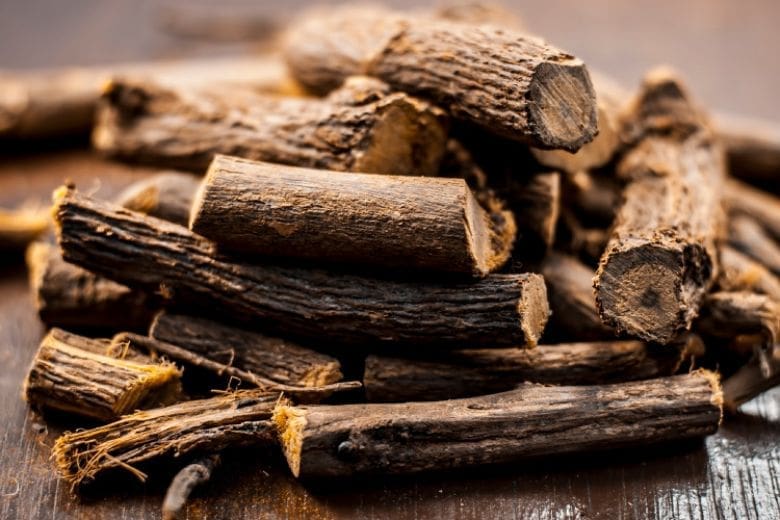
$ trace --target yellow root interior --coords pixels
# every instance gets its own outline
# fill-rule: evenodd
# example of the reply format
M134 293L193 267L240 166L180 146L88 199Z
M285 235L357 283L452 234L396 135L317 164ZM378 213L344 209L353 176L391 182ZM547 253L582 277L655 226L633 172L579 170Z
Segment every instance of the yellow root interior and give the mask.
M284 400L279 402L273 412L273 420L277 428L279 435L280 442L290 469L295 477L299 477L300 469L301 453L303 437L303 431L307 423L305 409L290 406L289 402Z

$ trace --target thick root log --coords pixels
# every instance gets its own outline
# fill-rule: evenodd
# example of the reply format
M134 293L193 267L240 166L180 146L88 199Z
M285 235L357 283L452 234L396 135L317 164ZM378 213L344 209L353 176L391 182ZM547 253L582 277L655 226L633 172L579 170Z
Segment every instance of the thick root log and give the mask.
M560 148L574 152L593 139L597 132L597 115L594 91L586 68L580 60L536 38L502 27L435 20L423 17L407 18L382 9L348 7L313 14L293 27L286 40L285 54L294 76L306 86L320 92L332 89L350 75L364 73L380 78L395 88L431 99L454 116L474 123L489 131L511 139L524 141L543 148Z
M511 390L525 381L547 384L564 385L602 384L660 377L673 375L690 354L687 343L675 348L647 344L636 341L610 341L605 342L541 345L534 350L490 349L458 350L435 356L411 357L402 358L385 355L371 355L365 361L364 384L367 399L372 402L396 402L441 400L480 395Z
M406 175L434 175L444 152L447 130L443 112L425 102L402 93L393 93L381 82L367 78L354 78L325 99L286 97L260 94L242 89L167 89L150 82L115 80L107 87L92 142L99 149L113 156L136 162L203 173L217 153L277 163L325 169Z
M212 163L192 210L190 229L229 249L264 255L304 258L335 263L345 263L365 266L431 270L483 276L501 267L509 257L515 235L514 220L510 212L502 211L495 218L481 207L464 181L459 179L392 176L322 171L255 162L218 155Z
M289 466L296 477L305 478L345 477L362 474L397 474L514 462L525 457L561 454L699 437L715 433L721 418L721 392L717 376L711 372L699 371L691 374L631 383L585 387L546 386L527 384L513 391L468 399L419 403L324 406L290 406L282 401L273 413Z
M693 105L681 84L672 76L660 71L648 76L635 105L635 115L629 126L629 133L636 136L633 147L626 153L618 167L619 174L630 181L623 194L624 202L618 213L607 248L602 257L594 284L600 315L605 322L617 330L654 342L668 343L689 327L717 273L717 257L716 242L721 233L721 190L725 168L722 151L697 108Z
M450 347L468 344L478 346L501 346L534 345L543 331L549 312L543 278L534 274L490 275L477 281L453 283L435 282L394 281L295 267L244 264L230 261L217 254L215 244L179 226L82 197L73 190L62 188L58 192L55 210L59 243L66 260L131 286L161 291L171 299L218 309L235 319L260 320L286 333L364 346L379 343Z

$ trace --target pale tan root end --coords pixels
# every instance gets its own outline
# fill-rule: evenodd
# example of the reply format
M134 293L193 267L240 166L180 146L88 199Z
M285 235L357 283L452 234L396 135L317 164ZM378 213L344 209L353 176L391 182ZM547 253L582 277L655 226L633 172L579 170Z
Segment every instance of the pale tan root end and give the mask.
M129 443L128 439L116 434L111 435L113 429L119 430L120 420L100 427L82 431L68 432L57 438L52 449L52 456L57 470L62 478L71 485L71 491L75 491L81 484L92 479L103 470L113 467L125 469L142 482L146 480L147 474L111 455L112 450L119 448L122 444ZM100 439L111 439L106 441Z
M54 461L54 464L61 478L62 478L71 485L71 491L75 491L78 486L85 480L94 476L94 473L87 468L88 464L82 459L82 454L74 437L79 435L80 432L71 433L67 432L57 438L52 448L52 453L51 457Z
M181 371L172 363L166 362L156 365L145 365L119 359L116 359L117 364L127 365L132 370L138 373L138 378L114 405L113 411L119 416L130 413L143 406L146 400L150 405L159 404L170 404L176 401L181 389L180 382Z
M699 369L692 373L702 377L707 380L712 390L711 403L720 409L720 415L719 424L721 423L723 418L724 400L723 391L720 380L720 376L718 373L704 369Z
M58 244L60 243L61 231L61 224L58 218L58 214L60 210L60 207L66 203L68 198L76 194L76 190L74 186L62 185L54 190L52 196L51 219L52 217L54 231Z
M77 471L74 473L74 467L78 468L71 453L70 434L66 433L56 439L52 449L51 457L54 461L55 466L60 476L72 485L78 485L74 482Z
M526 347L532 348L536 347L538 340L541 336L547 323L550 313L546 287L543 277L539 275L534 275L529 278L522 289L522 295L518 304L518 308L521 319L520 325L526 339Z
M417 175L428 176L435 175L445 151L447 135L440 121L445 116L439 109L410 97L398 93L388 96L380 102L378 109L379 118L371 132L370 141L358 156L354 166L354 171L399 175Z
M307 387L318 387L328 385L342 380L343 375L340 369L341 367L339 361L333 361L320 366L317 366L308 371L298 384Z
M68 196L76 191L74 187L66 185L62 185L54 190L52 196L52 215L56 216L59 207L65 200Z
M213 159L207 170L207 171L193 197L191 204L188 222L188 228L197 233L200 215L203 209L203 205L209 185L212 181L213 177L216 176L221 169L221 164L225 156L217 154Z
M504 211L499 201L490 201L491 209L495 214L500 215L499 220L494 220L487 210L480 205L469 188L465 185L466 195L465 220L466 231L469 242L469 249L473 257L476 268L475 275L484 276L501 267L509 260L517 229L512 211Z
M281 399L275 408L273 414L273 421L276 426L279 435L279 439L289 467L294 476L298 477L300 473L301 454L303 439L303 432L307 424L305 408L293 407L288 400Z

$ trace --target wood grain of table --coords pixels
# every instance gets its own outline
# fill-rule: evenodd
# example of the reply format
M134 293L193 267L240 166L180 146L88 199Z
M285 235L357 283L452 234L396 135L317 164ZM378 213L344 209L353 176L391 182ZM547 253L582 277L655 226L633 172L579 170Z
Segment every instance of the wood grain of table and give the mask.
M520 518L543 519L591 518L780 519L780 390L774 390L745 405L738 416L725 420L719 433L699 442L562 458L546 458L503 467L400 478L366 480L315 487L301 485L289 475L278 453L256 450L228 453L213 481L196 495L186 511L186 518ZM643 70L654 63L671 62L684 71L701 100L717 108L780 119L780 106L773 101L780 86L780 70L774 58L780 46L780 35L776 30L780 4L769 1L733 2L697 0L644 2L547 0L538 2L517 2L529 27L628 83L636 82ZM114 481L86 497L76 498L55 474L49 456L54 438L67 426L57 417L45 421L27 408L21 397L21 383L44 329L35 314L20 256L5 254L0 259L0 518L158 518L166 481L162 477L141 485L131 479ZM208 45L180 41L161 33L153 21L161 2L74 0L32 0L0 3L0 67L31 67L96 63L247 50L249 45ZM13 206L29 200L47 203L52 189L68 178L81 189L106 198L145 172L126 173L85 150L45 150L33 145L22 151L0 150L0 206ZM299 0L280 3L252 2L252 8L279 17L287 16L303 3Z

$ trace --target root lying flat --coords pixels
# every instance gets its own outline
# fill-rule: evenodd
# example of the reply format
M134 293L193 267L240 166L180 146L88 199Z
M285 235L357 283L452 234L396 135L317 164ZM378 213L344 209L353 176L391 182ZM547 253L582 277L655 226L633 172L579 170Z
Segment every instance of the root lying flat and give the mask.
M258 390L251 390L222 395L213 398L183 402L172 406L137 412L101 427L64 434L56 440L52 453L57 468L63 478L75 489L111 469L125 469L143 481L146 475L138 468L143 464L159 458L178 457L193 453L214 452L226 447L276 442L274 428L271 419L273 408L279 394Z

